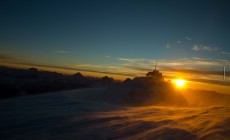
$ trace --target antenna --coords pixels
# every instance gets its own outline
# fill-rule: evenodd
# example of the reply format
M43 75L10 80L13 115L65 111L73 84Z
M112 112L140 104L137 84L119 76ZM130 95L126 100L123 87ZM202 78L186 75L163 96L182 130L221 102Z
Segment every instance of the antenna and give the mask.
M157 65L157 61L156 59L155 69L156 71Z
M225 66L223 66L223 80L225 80Z

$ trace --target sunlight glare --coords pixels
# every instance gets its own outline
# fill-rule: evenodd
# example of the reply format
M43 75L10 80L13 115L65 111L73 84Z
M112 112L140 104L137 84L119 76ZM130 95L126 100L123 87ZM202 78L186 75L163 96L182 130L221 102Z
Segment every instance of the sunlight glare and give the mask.
M183 87L185 83L185 80L179 79L175 79L177 80L174 80L176 85L179 87Z

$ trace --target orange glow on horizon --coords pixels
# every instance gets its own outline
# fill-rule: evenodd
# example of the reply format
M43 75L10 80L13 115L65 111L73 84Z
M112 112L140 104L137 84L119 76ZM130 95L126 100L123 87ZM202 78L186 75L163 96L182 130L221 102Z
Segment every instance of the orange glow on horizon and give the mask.
M71 70L67 68L66 69L64 68L47 67L45 66L37 66L36 64L34 65L21 64L7 63L0 63L0 65L12 68L27 69L33 67L39 69L37 70L51 71L60 73L68 75L70 75L74 74L78 72L82 73L85 76L100 77L109 76L107 77L112 77L117 80L125 80L126 78L130 78L130 76L126 76L113 74L109 74L97 72L84 71L78 70Z
M177 73L169 72L165 71L164 74L166 82L167 80L172 81L172 82L175 86L176 87L181 90L181 89L190 88L188 89L202 90L215 91L221 93L230 94L230 86L226 85L222 85L213 83L202 82L187 80L195 77L188 76L188 74L181 73ZM33 67L37 68L39 70L52 71L57 72L68 75L71 75L78 72L81 72L84 76L101 77L107 76L112 77L117 80L124 80L127 78L134 78L134 77L122 75L111 74L105 73L101 73L86 71L73 70L66 68L68 69L62 68L49 67L43 66L37 66L36 64L32 65L21 64L2 62L0 62L0 65L3 66L14 68L27 69ZM180 79L172 76L175 76L180 77L181 81L182 79L185 81L183 86L177 86L175 80L179 80Z

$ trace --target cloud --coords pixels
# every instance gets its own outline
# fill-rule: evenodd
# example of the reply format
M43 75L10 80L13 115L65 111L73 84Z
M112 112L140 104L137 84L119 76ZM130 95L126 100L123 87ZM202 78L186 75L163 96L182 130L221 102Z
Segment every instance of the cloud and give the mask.
M124 66L124 67L135 70L149 72L147 71L152 71L152 69L150 68L145 68L136 66L132 66L126 65L128 66Z
M223 76L223 71L221 70L205 70L191 69L168 69L170 68L166 69L169 71L182 72L182 73L195 74L204 76L205 75L214 75ZM229 75L230 73L230 71L229 73L227 70L226 75Z
M222 60L206 58L201 58L195 57L193 58L185 58L172 60L168 60L158 59L158 64L157 69L158 69L162 72L163 72L164 76L170 78L168 79L172 79L172 76L176 76L180 75L189 80L189 79L193 79L193 82L194 81L207 82L215 84L221 83L220 84L226 85L226 82L215 82L222 80L223 73L222 69L224 65L228 67L229 65L230 67L230 61L228 60ZM117 59L124 62L124 63L121 68L121 69L126 68L129 72L129 74L131 74L139 76L144 76L148 71L152 71L154 69L155 61L156 60L148 59L141 59L143 58L136 59L122 58ZM230 72L226 71L226 75L230 75ZM216 80L217 81L212 81L212 80ZM206 81L204 80L202 79L206 79ZM227 83L230 84L228 81Z
M178 40L177 43L180 44L181 42L182 41Z
M191 79L187 79L187 80L196 82L200 82L214 84L225 86L229 86L230 82L217 80L205 79L201 79L197 78L199 79L192 78Z
M76 64L72 66L78 67L91 68L112 68L113 66L106 65L92 64Z
M187 40L189 40L190 42L191 38L187 36L186 39Z
M41 64L25 63L21 63L13 62L8 64L15 64L24 66L29 67L38 67L51 68L56 69L71 70L83 72L90 72L104 74L109 74L116 75L125 76L129 76L131 77L138 76L134 74L129 72L125 73L126 72L120 72L117 70L110 71L102 70L104 71L100 70L97 70L84 68L82 67L83 68L78 67L74 67L68 66L70 67L60 66L47 65ZM90 66L90 64L78 64L83 66L85 65L86 67L87 65ZM116 69L120 69L122 68L118 68ZM93 67L92 65L91 67ZM101 67L103 67L102 65ZM126 71L128 71L127 69Z
M3 51L5 50L0 50L0 59L4 60L15 59L15 57L12 57L15 55L9 52Z
M117 58L117 60L124 61L126 61L130 63L137 63L149 61L147 59L141 58Z
M161 59L157 59L158 65L160 67L170 67L185 68L189 67L193 68L208 67L217 66L230 65L230 61L228 60L224 60L205 58L200 58L196 57L194 58L184 58L172 60ZM154 66L156 61L155 59L151 59L135 58L137 59L129 58L118 58L116 59L122 61L126 64L124 65L133 66L137 66L145 68L150 68Z
M13 58L4 54L0 54L0 59L11 59Z
M125 64L123 65L110 65L94 64L77 64L73 65L70 65L70 67L74 67L78 69L91 70L100 71L105 73L109 72L110 73L115 74L117 73L118 75L131 76L137 76L141 74L143 74L138 71L139 70L135 70L129 67L130 66Z
M198 82L204 83L215 84L223 86L229 86L230 82L230 81L222 80L222 75L217 76L215 76L219 78L214 78L212 79L206 76L205 78L201 78L197 77L199 76L199 74L195 74L196 75L198 76L194 76L189 77L186 78L187 81ZM164 75L165 78L171 79L175 79L179 78L177 76L169 75ZM194 72L193 74L194 75Z
M230 52L221 52L221 54L228 55L230 55Z
M111 58L111 56L105 56L105 58Z
M230 80L226 80L222 82L222 68L223 64L228 64L225 66L230 66L230 60L220 60L200 58L181 58L183 59L169 60L157 60L159 65L158 64L158 68L162 72L165 78L171 79L178 78L174 76L182 76L186 79L190 81L195 81L200 82L217 84L222 85L230 85ZM116 60L123 61L123 64L119 65L85 64L81 64L69 65L65 67L55 66L44 65L24 63L20 63L21 65L34 66L38 66L50 68L55 68L69 70L74 70L84 72L91 72L105 74L111 74L116 75L133 77L140 76L144 76L148 72L154 70L155 60L151 59L135 58L136 59L130 58L120 58ZM210 66L215 66L219 69L211 70L206 68ZM230 79L230 72L226 70L226 79ZM204 66L205 70L200 68Z
M195 69L181 68L177 68L162 66L161 65L159 69L162 71L175 72L191 74L195 74L204 76L205 75L215 75L222 76L223 74L222 67L220 67L220 70L203 70ZM146 68L134 66L126 66L126 67L131 69L145 72L152 71L153 69L152 67ZM230 72L226 71L226 75L230 75Z
M67 54L72 53L70 51L62 50L56 50L55 53L63 54Z
M192 48L192 50L197 51L205 50L206 51L217 51L221 48L215 47L210 47L203 45L198 45L194 44Z
M174 79L179 77L176 76L181 76L187 80L190 81L200 82L205 83L216 84L225 86L230 84L230 80L227 80L223 81L223 74L222 67L221 63L217 62L212 62L204 61L198 60L200 61L194 63L197 65L205 65L205 64L209 66L209 64L214 65L218 65L219 67L220 68L216 70L208 69L202 69L196 68L192 69L186 68L181 68L177 66L181 66L185 65L182 63L183 61L177 63L175 62L169 62L163 61L161 60L158 68L163 74L165 78L170 79ZM135 72L133 71L138 71L140 75L136 75L139 74L137 73L133 75L142 76L143 76L149 71L151 71L155 68L148 66L150 67L146 67L131 65L124 66L130 69L130 73ZM230 77L230 72L228 71L226 71L226 79L229 79ZM187 60L185 63L189 63Z
M167 43L166 46L166 48L169 48L167 49L171 48L170 44Z

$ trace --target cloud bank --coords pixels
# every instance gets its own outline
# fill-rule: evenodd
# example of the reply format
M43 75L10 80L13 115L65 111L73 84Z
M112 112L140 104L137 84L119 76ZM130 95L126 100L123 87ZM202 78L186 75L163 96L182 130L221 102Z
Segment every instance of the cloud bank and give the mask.
M195 45L197 44L193 45L192 50L197 51L202 51L200 50L209 51L217 51L221 48L215 47L210 47L203 45Z

